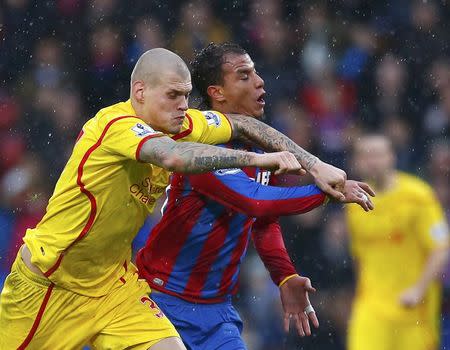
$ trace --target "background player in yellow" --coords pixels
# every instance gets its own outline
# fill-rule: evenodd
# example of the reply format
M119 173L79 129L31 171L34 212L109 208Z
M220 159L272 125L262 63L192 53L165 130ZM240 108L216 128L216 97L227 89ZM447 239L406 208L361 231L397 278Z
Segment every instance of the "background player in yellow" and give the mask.
M132 240L167 183L168 171L196 172L222 168L249 166L298 172L301 168L296 158L289 152L284 152L260 155L193 143L178 144L171 138L208 143L222 143L240 135L261 143L271 150L289 148L309 171L315 176L316 182L336 196L341 196L333 187L339 187L345 179L345 173L320 161L277 132L261 123L247 122L230 124L221 113L192 111L186 113L188 96L191 90L190 75L185 63L176 55L164 49L153 49L142 55L131 74L131 99L103 109L85 124L56 186L44 217L35 228L27 231L24 242L3 288L0 301L0 349L75 349L88 342L98 349L184 349L174 328L148 296L150 289L144 281L138 280L135 267L130 263Z
M357 288L348 332L348 350L424 350L437 349L439 324L440 296L439 275L448 257L448 230L442 210L430 186L418 178L395 170L396 161L390 141L382 135L367 135L357 142L355 148L355 168L362 178L372 184L378 195L373 200L376 210L361 216L356 206L351 205L347 206L347 215L352 251L358 276Z

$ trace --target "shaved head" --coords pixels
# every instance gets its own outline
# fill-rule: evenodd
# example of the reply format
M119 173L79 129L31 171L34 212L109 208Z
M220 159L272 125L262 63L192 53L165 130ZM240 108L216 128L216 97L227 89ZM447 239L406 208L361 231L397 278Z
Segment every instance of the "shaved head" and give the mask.
M142 81L152 86L158 85L164 79L167 74L176 74L183 78L188 78L190 81L190 72L185 62L176 54L164 48L156 48L147 51L140 57L135 66L131 75L131 85L136 81Z
M137 116L150 125L153 129L161 131L168 134L176 134L181 130L185 116L185 113L188 108L188 100L192 89L191 76L186 63L176 54L166 49L160 48L156 48L146 52L140 57L135 66L131 75L130 98L133 108Z

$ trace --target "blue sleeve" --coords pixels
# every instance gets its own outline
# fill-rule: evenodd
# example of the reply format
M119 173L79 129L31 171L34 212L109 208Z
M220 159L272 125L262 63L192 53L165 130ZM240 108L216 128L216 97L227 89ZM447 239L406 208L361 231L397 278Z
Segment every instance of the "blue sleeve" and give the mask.
M325 194L315 185L288 187L265 186L248 177L246 173L239 169L226 169L204 174L193 175L189 176L193 189L235 210L254 217L273 215L291 215L306 212L311 210L323 203L325 199Z

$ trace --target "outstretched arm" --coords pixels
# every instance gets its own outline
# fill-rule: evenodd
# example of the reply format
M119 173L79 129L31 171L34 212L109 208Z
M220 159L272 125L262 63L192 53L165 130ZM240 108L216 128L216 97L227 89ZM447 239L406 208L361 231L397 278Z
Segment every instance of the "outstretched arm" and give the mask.
M227 114L233 129L233 138L240 139L248 139L266 151L288 151L293 153L304 169L310 173L314 178L316 184L326 193L336 199L341 201L345 200L342 192L346 178L346 172L329 164L325 163L296 144L290 139L275 129L254 118L242 115L232 114Z
M324 193L315 185L292 187L287 187L265 186L251 179L243 170L237 169L228 169L223 171L219 171L196 175L191 175L189 179L194 190L228 207L252 217L290 215L303 213L311 210L324 203L326 197Z
M292 173L299 172L301 167L295 157L289 152L282 152L259 154L252 152L248 152L228 149L202 144L190 142L178 143L166 136L148 139L142 146L138 155L138 159L145 162L151 163L168 170L183 173L199 173L218 169L238 167L259 167L271 170L276 170L276 173Z
M252 236L255 247L263 262L270 273L272 280L280 287L280 294L284 315L284 328L287 333L292 320L300 336L311 335L310 321L317 328L319 324L317 317L313 309L309 310L310 312L305 313L306 306L310 305L309 296L309 292L315 291L308 278L299 276L296 272L284 244L280 226L276 217L258 218L252 227Z

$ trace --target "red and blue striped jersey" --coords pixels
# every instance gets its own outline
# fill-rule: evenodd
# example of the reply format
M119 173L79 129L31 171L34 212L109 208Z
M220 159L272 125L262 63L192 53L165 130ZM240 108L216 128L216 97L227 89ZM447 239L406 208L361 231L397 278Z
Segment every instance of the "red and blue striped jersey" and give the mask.
M283 215L298 214L311 210L324 202L326 195L315 185L292 187L277 187L269 185L270 173L261 169L249 168L247 169L229 169L195 175L173 174L167 192L167 199L163 209L162 219L152 230L145 246L138 253L136 260L141 277L145 278L153 289L194 302L209 303L221 302L237 291L240 264L245 255L255 220L261 220L261 224L257 225L258 237L254 239L259 255L266 255L264 262L271 273L273 279L278 281L296 272L285 250L278 223L271 218Z

